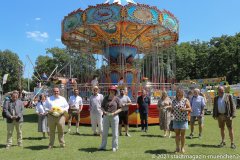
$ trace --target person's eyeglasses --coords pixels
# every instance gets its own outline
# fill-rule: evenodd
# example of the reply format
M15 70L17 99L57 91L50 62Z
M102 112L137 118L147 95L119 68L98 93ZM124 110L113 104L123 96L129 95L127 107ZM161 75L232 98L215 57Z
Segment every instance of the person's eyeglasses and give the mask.
M60 91L54 91L54 93L58 93Z

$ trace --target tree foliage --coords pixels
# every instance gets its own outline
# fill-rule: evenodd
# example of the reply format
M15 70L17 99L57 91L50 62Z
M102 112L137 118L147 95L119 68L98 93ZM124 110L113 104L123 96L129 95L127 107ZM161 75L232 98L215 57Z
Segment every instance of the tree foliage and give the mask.
M41 75L45 72L49 77L54 70L56 66L57 68L56 72L53 73L53 75L61 76L70 78L70 77L79 79L77 80L81 82L88 80L87 79L87 78L93 75L95 71L95 65L96 63L94 58L92 54L87 54L79 53L75 51L66 49L67 48L61 48L56 47L52 48L47 48L46 51L47 55L45 56L39 56L36 61L36 65L34 75L37 76L38 74Z
M176 46L176 60L177 70L176 72L177 76L177 80L186 79L212 78L217 77L226 76L227 80L230 84L235 83L239 83L240 77L240 32L234 36L228 36L224 35L220 37L214 37L208 42L203 42L197 41L182 43Z
M14 90L19 90L20 88L20 82L22 81L19 81L23 74L23 64L21 60L19 58L17 54L9 50L0 51L0 75L1 85L4 74L9 74L7 81L7 83L3 85L3 90L5 93Z

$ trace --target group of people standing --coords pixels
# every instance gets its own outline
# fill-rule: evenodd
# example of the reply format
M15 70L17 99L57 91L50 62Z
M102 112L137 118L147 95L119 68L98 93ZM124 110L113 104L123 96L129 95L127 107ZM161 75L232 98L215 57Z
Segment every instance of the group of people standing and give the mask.
M168 136L171 137L171 130L175 131L176 152L185 152L185 132L188 128L189 116L190 112L190 120L191 132L188 138L193 138L194 134L194 124L197 119L199 127L198 137L202 139L202 133L204 121L204 109L206 105L206 100L200 94L200 90L196 88L193 91L193 97L184 98L184 90L179 87L176 91L176 95L175 99L171 100L166 91L162 91L162 96L158 102L158 108L160 112L160 129L164 131L164 137ZM108 90L108 95L104 97L99 92L98 86L93 86L93 93L90 98L90 103L89 108L93 133L95 135L99 135L102 137L102 141L99 150L106 150L108 133L111 125L112 131L112 151L118 151L118 136L122 134L121 129L123 123L125 128L125 135L130 136L128 129L128 112L131 101L127 94L127 88L120 89L120 95L117 95L118 91L117 86L111 86ZM44 95L40 95L40 100L36 107L36 112L38 115L38 131L43 133L44 138L48 133L49 137L49 143L48 148L52 149L54 145L56 127L58 131L58 139L61 147L65 147L64 135L65 119L66 118L65 113L69 113L68 126L68 132L71 132L71 126L72 118L74 117L76 121L76 133L79 134L79 129L80 113L83 108L82 98L79 95L79 90L74 88L74 95L70 96L68 102L64 97L60 96L60 91L58 87L53 87L53 96L47 97ZM235 149L232 121L235 116L236 106L231 95L224 92L224 87L220 86L218 89L218 95L214 98L213 111L213 118L218 120L222 140L219 146L221 147L226 146L224 129L226 124L229 132L231 143L230 148ZM3 108L3 112L7 122L7 143L6 148L9 149L12 145L12 135L14 127L16 127L17 135L17 140L18 146L22 146L22 134L23 114L24 106L21 100L18 99L18 92L13 92L10 100L5 102ZM150 99L147 95L146 91L142 89L142 95L138 97L137 102L139 109L141 124L141 131L148 132L148 110L150 103ZM56 116L52 111L54 107L59 107L62 112Z
M129 105L131 105L131 101L127 94L127 88L120 89L120 96L117 95L118 91L116 86L111 86L108 90L108 95L104 97L99 92L98 86L93 86L93 93L90 98L90 102L89 109L90 113L92 130L94 135L99 135L102 137L102 141L101 145L98 149L102 150L106 149L107 139L109 129L111 125L112 131L112 150L115 151L118 149L118 138L119 134L122 135L121 129L123 123L125 127L125 135L130 136L128 129L128 113ZM47 138L47 134L49 137L49 142L48 149L52 149L54 145L56 128L57 128L58 138L60 145L63 149L65 146L64 133L66 113L68 113L68 133L72 132L71 131L71 122L74 117L76 121L76 134L80 134L79 130L80 112L82 111L83 107L82 99L79 95L79 89L74 89L72 97L70 95L68 102L64 97L60 95L60 91L58 87L53 87L53 96L47 97L43 93L39 97L39 101L36 107L36 112L38 115L38 132L43 132L43 138ZM12 135L14 127L16 127L17 133L18 146L22 146L22 134L23 114L24 106L22 102L18 97L18 92L12 92L11 99L4 104L3 111L7 120L7 143L6 148L9 149L12 145ZM59 114L54 114L53 111L57 106Z
M191 140L194 135L194 129L195 121L198 120L199 131L198 138L201 139L202 137L202 133L204 122L204 109L206 105L206 99L200 95L200 91L197 87L193 91L193 96L190 96L187 98L184 97L184 90L179 87L176 91L176 98L172 100L168 97L167 92L163 91L161 97L158 102L158 108L160 112L159 116L160 122L160 129L164 131L164 137L166 137L168 132L169 137L171 137L171 130L175 131L176 152L185 153L185 132L188 127L188 123L190 120L190 127L191 131L189 137ZM214 99L213 110L213 118L217 120L220 130L222 140L219 146L220 147L226 146L225 139L225 134L224 129L226 124L229 131L229 135L230 137L231 143L230 147L235 150L236 146L234 143L234 138L232 124L232 120L235 116L236 107L233 99L232 95L224 92L224 86L219 86L217 95Z

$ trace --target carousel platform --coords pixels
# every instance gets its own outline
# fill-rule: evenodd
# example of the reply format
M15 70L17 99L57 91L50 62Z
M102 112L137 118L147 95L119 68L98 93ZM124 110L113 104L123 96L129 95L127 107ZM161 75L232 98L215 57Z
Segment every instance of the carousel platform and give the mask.
M137 126L141 124L140 121L140 115L138 110L138 106L137 104L133 104L129 106L129 125L135 125ZM157 108L157 104L151 104L149 107L148 124L159 124L159 112ZM80 124L88 125L89 124L90 126L91 122L89 108L89 104L84 104L83 109L80 114ZM71 122L75 123L76 122L75 119Z

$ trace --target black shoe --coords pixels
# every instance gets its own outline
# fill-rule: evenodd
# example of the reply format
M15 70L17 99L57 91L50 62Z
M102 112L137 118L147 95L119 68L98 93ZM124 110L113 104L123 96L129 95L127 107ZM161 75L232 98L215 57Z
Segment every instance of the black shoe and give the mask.
M225 146L227 144L225 142L221 142L219 146L221 148Z
M229 148L236 149L236 145L233 143L231 143L231 147Z
M105 151L106 149L107 148L99 147L98 150L101 151Z

